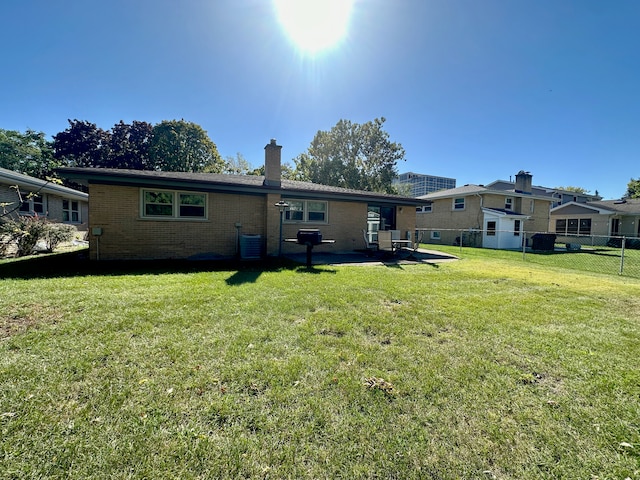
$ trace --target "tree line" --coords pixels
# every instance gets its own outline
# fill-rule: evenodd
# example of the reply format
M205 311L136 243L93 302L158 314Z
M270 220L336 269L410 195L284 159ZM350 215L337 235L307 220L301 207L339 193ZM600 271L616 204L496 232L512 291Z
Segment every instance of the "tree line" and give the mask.
M141 121L134 121L130 124L121 121L106 131L89 121L69 120L69 127L53 136L52 142L47 140L44 133L28 130L24 133L0 129L0 166L40 178L53 175L55 169L62 166L156 170L205 171L222 172L224 163L219 154L216 147L207 134L199 125L181 120L163 121L155 125Z
M215 144L201 126L184 120L166 120L154 125L143 121L119 122L109 130L104 130L92 122L68 119L68 128L54 135L49 142L44 133L31 130L23 132L0 129L0 167L5 168L43 179L53 177L56 169L63 166L166 171L203 172L230 174L264 175L264 166L255 168L238 152L235 157L221 157ZM405 159L405 151L401 144L391 140L384 128L385 118L381 117L361 124L342 119L329 130L316 132L307 150L281 166L283 178L360 190L387 193L398 193L392 181L398 176L397 164ZM623 197L640 199L640 179L631 178ZM567 190L586 191L578 187L562 187Z
M44 133L31 130L23 132L0 129L0 166L12 170L39 178L53 177L56 169L63 166L168 171L200 172L262 175L265 167L253 168L239 152L235 157L221 158L216 145L199 125L183 120L167 120L154 125L144 121L120 122L107 131L87 120L68 120L68 128L54 135L49 142ZM396 193L392 183L397 174L397 162L404 160L405 151L399 143L392 142L383 127L385 119L379 118L363 124L341 119L330 131L318 131L307 150L293 159L293 163L283 163L283 177L322 184L368 191Z

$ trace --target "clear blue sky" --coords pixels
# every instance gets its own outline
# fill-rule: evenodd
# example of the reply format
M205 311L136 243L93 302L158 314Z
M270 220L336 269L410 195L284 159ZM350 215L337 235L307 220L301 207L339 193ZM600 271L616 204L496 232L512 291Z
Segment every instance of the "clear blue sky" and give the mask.
M24 131L29 128L52 135L67 128L67 119L88 120L107 130L120 120L156 122L182 118L202 125L225 157L240 152L255 167L262 165L265 145L274 137L282 145L285 162L306 150L317 130L329 130L340 118L362 123L384 115L391 139L404 145L407 161L399 164L399 170L457 178L458 185L508 179L522 169L532 172L534 185L582 187L610 199L622 196L630 179L640 177L640 0L356 0L345 39L335 47L312 56L300 52L281 28L272 0L5 0L0 11L0 42L3 52L0 79L0 128Z

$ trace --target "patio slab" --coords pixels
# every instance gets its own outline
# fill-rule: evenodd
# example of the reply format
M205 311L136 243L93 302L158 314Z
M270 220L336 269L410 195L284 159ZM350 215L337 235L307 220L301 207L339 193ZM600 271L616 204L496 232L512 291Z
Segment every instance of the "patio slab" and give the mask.
M329 252L313 252L312 257L312 265L330 265L337 266L341 265L354 266L390 265L413 264L434 264L458 260L456 256L433 250L419 249L415 250L409 249L404 249L392 255L387 253L379 252L373 254L361 252L341 252L337 253ZM298 263L306 264L306 252L289 254L285 255L286 258Z

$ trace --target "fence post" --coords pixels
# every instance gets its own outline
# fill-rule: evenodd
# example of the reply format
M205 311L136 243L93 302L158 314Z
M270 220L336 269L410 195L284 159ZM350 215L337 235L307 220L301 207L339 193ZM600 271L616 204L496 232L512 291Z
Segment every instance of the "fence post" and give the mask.
M624 262L625 241L625 236L622 237L621 246L621 254L620 269L619 274L621 275L623 274Z

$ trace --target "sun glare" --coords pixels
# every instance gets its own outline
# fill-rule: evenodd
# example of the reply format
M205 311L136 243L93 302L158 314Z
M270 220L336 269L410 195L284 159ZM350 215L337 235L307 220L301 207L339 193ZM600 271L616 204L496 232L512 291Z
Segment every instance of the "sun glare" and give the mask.
M350 19L353 4L353 0L273 0L280 23L293 43L302 51L311 54L330 48L336 45L345 37Z

